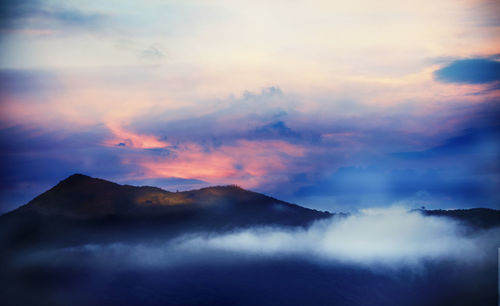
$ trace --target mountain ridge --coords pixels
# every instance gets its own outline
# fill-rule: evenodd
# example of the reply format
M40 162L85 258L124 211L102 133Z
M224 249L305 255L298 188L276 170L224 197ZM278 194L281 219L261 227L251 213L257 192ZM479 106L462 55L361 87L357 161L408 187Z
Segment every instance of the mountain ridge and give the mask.
M221 211L233 209L253 210L258 209L270 209L276 212L285 211L291 212L316 214L320 217L332 215L327 212L322 212L282 201L266 195L246 190L236 185L214 186L179 192L173 192L150 186L140 186L122 185L99 178L95 178L82 174L74 174L60 182L50 189L37 196L26 204L10 212L12 214L29 212L44 215L56 215L73 218L91 219L114 215L127 215L151 213L158 214L164 214L179 210L189 210L193 209L204 210L217 210Z
M18 246L49 245L54 243L64 247L84 243L139 241L163 240L175 236L194 232L227 231L255 226L307 226L317 220L328 218L334 215L328 212L322 212L292 204L261 194L243 189L234 185L209 187L183 192L171 192L155 187L122 185L112 182L79 174L68 177L22 206L6 214L0 216L0 245L9 246L14 249Z
M50 218L88 221L106 219L105 223L115 223L121 220L123 227L128 223L140 222L147 223L152 221L164 226L182 223L189 230L188 225L199 229L208 224L213 228L242 227L256 225L282 225L305 226L314 221L334 216L346 216L347 214L314 210L273 198L266 195L244 189L236 185L214 186L179 192L168 191L157 187L124 185L78 173L68 177L19 208L0 216L1 220L13 216L18 219L28 215L28 219L34 219L38 222L42 218ZM500 225L500 211L476 208L467 210L411 210L425 216L448 217L482 229Z

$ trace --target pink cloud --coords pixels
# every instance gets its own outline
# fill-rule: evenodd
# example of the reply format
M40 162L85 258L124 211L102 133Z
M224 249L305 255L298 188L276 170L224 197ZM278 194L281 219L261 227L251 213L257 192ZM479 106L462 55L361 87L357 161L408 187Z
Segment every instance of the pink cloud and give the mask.
M203 147L194 143L182 144L175 149L175 157L166 156L154 157L141 157L136 161L144 172L144 178L178 177L183 178L198 179L216 184L227 184L234 183L246 188L252 188L263 184L268 181L284 180L288 179L286 175L294 165L293 160L297 157L302 157L305 153L305 149L299 146L290 144L283 141L254 141L240 140L234 144L222 146L208 151Z
M106 125L111 131L115 137L104 142L104 146L115 146L118 144L122 143L131 148L143 149L164 148L170 146L171 144L165 141L159 140L158 137L151 135L137 134L123 129L120 125L110 123Z
M169 150L172 154L156 156L142 154L136 151L121 160L125 164L134 164L140 167L137 173L130 174L133 179L150 179L172 177L203 180L212 184L237 184L246 188L261 186L267 182L277 183L287 181L290 170L298 167L294 161L306 155L306 149L301 146L292 144L279 140L260 140L256 141L240 140L234 143L209 149L193 142L188 142L173 146L167 142L159 140L156 136L138 134L124 129L117 125L107 125L115 136L104 142L104 146L115 146L119 143L125 143L128 148L139 149L164 148Z

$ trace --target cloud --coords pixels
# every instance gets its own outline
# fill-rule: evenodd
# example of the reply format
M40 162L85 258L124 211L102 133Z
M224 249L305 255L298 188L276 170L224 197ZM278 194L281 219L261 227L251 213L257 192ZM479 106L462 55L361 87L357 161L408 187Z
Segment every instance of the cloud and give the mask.
M300 134L290 128L282 121L277 121L258 127L252 132L256 137L263 138L295 138L300 137Z
M279 87L275 86L270 86L272 87L267 87L262 89L260 93L254 93L249 91L245 91L243 94L243 99L246 100L259 100L267 98L271 98L277 96L283 96L283 92L282 91Z
M454 61L446 66L435 71L434 74L435 79L442 82L464 84L483 84L500 81L500 62L489 58L471 58L469 59L462 59Z
M161 47L157 45L152 45L147 48L141 51L140 53L140 57L147 60L151 61L155 61L163 60L166 56Z
M110 130L114 136L113 138L106 140L103 144L107 146L119 146L135 148L146 149L165 148L172 145L165 141L163 141L152 135L139 134L128 131L124 129L120 126L116 124L110 123L106 125Z
M487 95L495 92L500 91L500 82L496 82L482 90L470 93L468 95L474 96L478 96Z
M489 155L495 152L499 152L500 146L497 141L500 137L500 126L490 126L492 127L475 128L471 128L464 131L459 135L448 139L441 145L423 151L395 153L394 155L398 157L412 159L447 158L459 155L473 154L482 155Z
M163 102L148 105L148 99L134 91L138 77L120 82L113 78L91 74L87 77L57 74L52 79L49 74L10 70L0 76L9 81L3 83L2 123L7 126L18 124L20 129L38 128L37 132L24 134L7 130L3 133L5 153L9 153L8 161L22 148L24 154L15 156L17 171L9 165L7 175L18 181L23 174L29 180L31 169L21 165L23 159L39 170L44 161L54 163L55 167L42 167L54 183L63 178L63 173L80 172L124 182L132 180L139 185L150 180L173 177L203 181L207 184L235 184L306 206L335 211L402 201L411 201L419 191L425 191L435 198L429 201L443 207L474 206L495 207L498 193L494 187L498 174L495 157L497 134L491 128L498 114L497 102L473 104L441 104L429 114L415 106L398 108L392 111L356 108L356 114L346 114L341 111L330 113L298 110L297 97L272 86L255 92L176 109L167 108ZM97 83L108 85L106 91L93 90ZM78 132L100 126L99 132ZM44 140L32 139L31 134L43 135ZM36 197L36 191L27 189L25 193ZM77 163L68 160L85 161L78 169ZM24 90L24 85L32 86L34 90ZM112 158L111 167L103 167ZM15 204L30 200L24 197ZM169 184L168 188L179 188Z
M73 29L94 29L99 26L101 26L108 16L97 12L87 12L73 8L48 4L42 1L32 0L25 1L17 0L12 1L0 1L0 30L5 32L13 30L22 33L49 33L52 31L64 30L68 28Z
M239 139L235 141L222 144L202 144L187 139L181 142L171 143L153 135L141 134L129 131L117 125L108 124L110 131L115 136L101 143L106 146L119 148L123 150L123 164L132 164L140 167L139 173L135 179L158 179L168 177L174 177L207 181L213 184L227 184L236 183L246 188L250 188L272 182L276 184L287 180L285 173L292 168L292 160L304 156L306 149L299 145L295 145L282 140L253 140Z
M132 172L133 165L122 165L118 148L106 148L99 145L109 136L106 127L98 125L92 127L88 127L77 132L60 130L56 131L50 131L39 128L31 128L27 126L13 126L5 128L0 128L0 173L0 214L26 203L37 195L52 187L59 181L77 172L83 172L93 176L106 178L112 180L118 178L125 179L128 173Z
M172 176L186 178L191 178L210 182L214 184L227 184L234 183L247 188L251 188L268 184L274 184L285 183L288 179L286 173L295 167L291 161L302 156L306 153L305 148L279 140L272 140L254 141L240 140L235 143L224 145L209 149L196 143L187 142L168 148L166 152L162 151L154 155L131 156L126 159L126 163L132 163L141 166L141 172L144 178L159 178Z

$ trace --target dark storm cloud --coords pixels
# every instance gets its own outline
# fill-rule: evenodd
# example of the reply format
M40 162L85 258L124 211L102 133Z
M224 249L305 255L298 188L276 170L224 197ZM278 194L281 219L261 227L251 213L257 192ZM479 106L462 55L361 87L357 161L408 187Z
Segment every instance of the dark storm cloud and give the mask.
M471 84L482 84L500 81L500 62L489 58L471 58L469 59L460 59L454 61L442 68L434 72L435 79L439 81L448 83Z

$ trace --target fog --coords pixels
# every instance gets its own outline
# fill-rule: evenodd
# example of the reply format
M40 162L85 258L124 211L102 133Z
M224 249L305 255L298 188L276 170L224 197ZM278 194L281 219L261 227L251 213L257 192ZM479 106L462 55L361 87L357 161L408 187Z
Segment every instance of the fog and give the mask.
M449 258L466 261L481 259L484 255L482 249L483 236L466 236L466 228L459 224L444 218L432 217L425 217L418 213L410 213L397 209L376 211L369 210L344 218L332 218L328 220L316 222L310 228L302 230L293 230L265 227L248 229L222 235L202 235L180 239L178 247L188 250L224 250L265 256L281 254L297 254L305 256L331 260L351 262L359 264L397 264L414 265L425 259Z
M307 228L273 227L256 227L221 233L208 232L192 233L164 241L146 242L138 244L115 243L105 244L90 244L37 254L36 258L44 257L59 262L77 258L79 262L96 259L107 266L127 264L164 267L201 260L226 262L234 258L245 259L287 257L299 258L324 263L347 263L372 269L378 267L394 269L403 268L421 268L425 262L446 261L454 260L466 265L473 265L487 258L487 252L495 245L499 245L500 228L484 231L471 231L464 225L447 218L424 216L417 212L409 212L401 208L368 209L346 217L336 217L316 222Z

